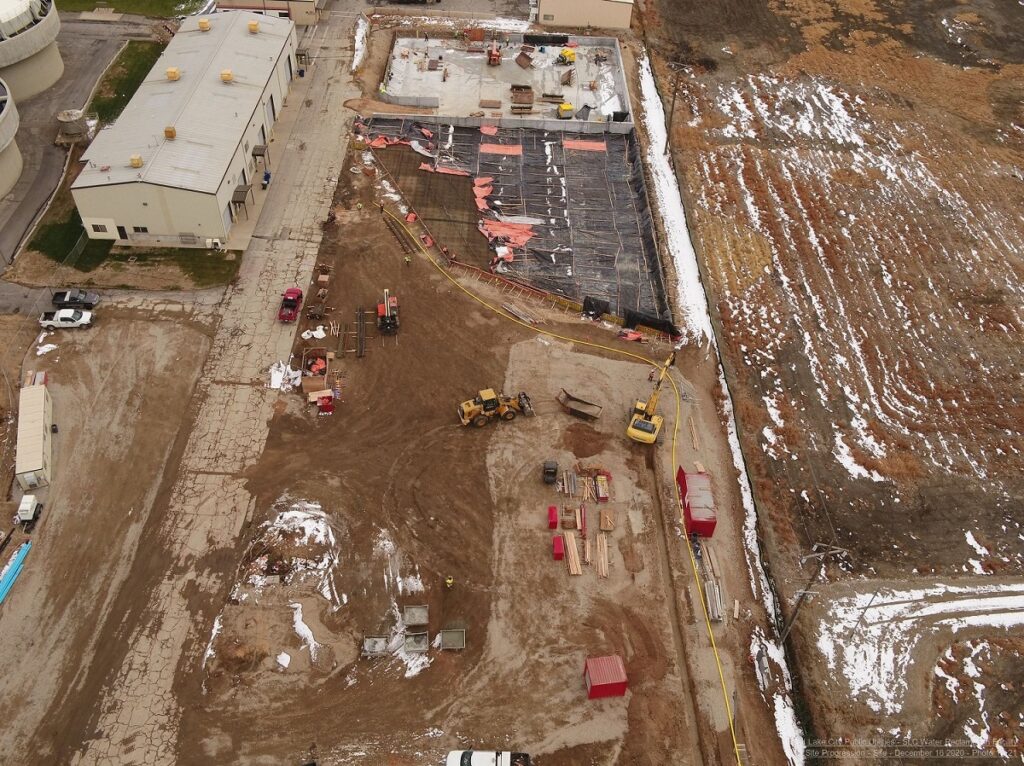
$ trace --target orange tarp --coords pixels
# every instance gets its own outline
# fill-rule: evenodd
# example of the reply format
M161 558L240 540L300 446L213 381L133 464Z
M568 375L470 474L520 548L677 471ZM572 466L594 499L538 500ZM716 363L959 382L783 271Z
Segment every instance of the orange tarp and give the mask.
M431 172L435 172L434 168L429 164L425 162L420 162L419 169L424 171Z
M492 183L493 179L492 177L479 177L474 180L474 186L483 186L488 185Z
M479 211L485 211L490 209L485 199L479 197L474 200Z
M470 173L468 171L452 168L442 167L438 167L436 170L437 173L464 176L470 176Z
M522 145L505 145L499 144L481 143L479 149L481 153L511 155L522 155Z
M479 129L482 134L492 136L497 134L498 130L497 126L490 126L482 125Z
M587 151L604 152L608 150L604 141L597 141L577 140L565 139L563 143L564 148Z
M501 222L493 220L482 220L480 224L480 229L490 241L500 237L509 245L515 247L523 247L534 234L530 224Z
M477 186L473 188L474 195L478 198L489 196L492 192L494 187L488 186Z

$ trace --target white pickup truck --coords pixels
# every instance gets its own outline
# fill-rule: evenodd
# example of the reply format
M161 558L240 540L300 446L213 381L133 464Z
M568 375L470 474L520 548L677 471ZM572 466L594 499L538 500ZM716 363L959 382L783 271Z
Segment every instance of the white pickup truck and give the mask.
M444 766L531 766L530 756L524 753L505 751L479 751L466 750L462 751L449 751Z
M40 316L39 321L40 326L47 329L90 327L92 324L92 312L78 309L60 309L60 310L49 312L45 312Z

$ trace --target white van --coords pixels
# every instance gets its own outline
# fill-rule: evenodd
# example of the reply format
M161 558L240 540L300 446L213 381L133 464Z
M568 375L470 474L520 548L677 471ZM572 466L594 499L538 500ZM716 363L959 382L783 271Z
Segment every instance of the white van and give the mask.
M530 755L523 753L506 751L502 752L496 751L480 751L465 750L461 751L449 751L444 766L531 766Z

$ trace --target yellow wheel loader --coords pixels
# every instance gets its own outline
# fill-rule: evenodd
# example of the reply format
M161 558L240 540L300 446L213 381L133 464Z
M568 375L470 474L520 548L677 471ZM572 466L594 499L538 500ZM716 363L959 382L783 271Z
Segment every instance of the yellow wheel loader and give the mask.
M510 421L520 414L531 417L535 414L530 398L525 392L521 392L515 397L496 392L492 389L483 389L473 399L462 402L458 408L459 420L463 426L473 425L477 427L482 427L495 419Z

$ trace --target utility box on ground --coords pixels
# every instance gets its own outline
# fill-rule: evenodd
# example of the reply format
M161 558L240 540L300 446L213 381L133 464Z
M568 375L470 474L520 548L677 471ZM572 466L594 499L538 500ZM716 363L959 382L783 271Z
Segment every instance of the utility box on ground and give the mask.
M15 475L19 485L25 491L47 486L51 479L51 452L52 403L46 385L31 385L21 389L19 400L18 424Z

